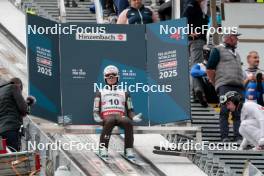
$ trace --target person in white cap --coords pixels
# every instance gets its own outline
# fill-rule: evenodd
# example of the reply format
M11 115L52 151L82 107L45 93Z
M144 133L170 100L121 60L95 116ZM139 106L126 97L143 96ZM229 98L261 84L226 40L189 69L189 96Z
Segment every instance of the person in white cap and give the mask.
M252 101L248 101L244 103L239 93L235 91L229 91L224 95L220 97L220 102L221 104L225 104L227 108L228 109L232 112L233 112L238 109L242 108L241 111L241 122L239 130L239 133L243 136L243 140L239 148L241 150L245 149L248 145L249 144L253 145L255 150L264 150L264 107Z
M134 140L133 135L133 126L132 122L140 122L142 114L135 115L134 110L132 103L131 97L130 97L129 93L119 89L117 87L119 80L119 71L117 67L113 65L110 65L105 68L103 73L105 82L108 88L103 89L96 93L96 96L94 100L94 106L93 110L94 120L99 123L103 123L103 129L100 137L99 152L99 156L107 158L108 156L108 146L112 130L116 126L122 127L125 132L125 142L124 153L126 157L130 158L134 158L133 145Z

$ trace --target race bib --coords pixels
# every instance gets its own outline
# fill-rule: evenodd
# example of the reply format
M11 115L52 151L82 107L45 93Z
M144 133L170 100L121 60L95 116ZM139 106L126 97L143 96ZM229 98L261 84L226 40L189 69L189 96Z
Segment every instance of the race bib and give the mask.
M105 90L101 91L101 116L104 117L108 116L109 115L118 115L122 116L125 115L125 101L126 97L125 96L125 92L120 90Z

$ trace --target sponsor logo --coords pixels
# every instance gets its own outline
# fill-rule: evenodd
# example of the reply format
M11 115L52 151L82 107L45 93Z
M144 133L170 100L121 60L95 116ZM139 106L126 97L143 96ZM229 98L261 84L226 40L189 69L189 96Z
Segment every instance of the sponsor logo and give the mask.
M176 34L171 34L170 37L171 39L180 40L181 38L181 37L180 33L174 33Z
M117 115L124 116L125 114L123 111L119 110L108 110L106 111L101 113L102 116L105 117L111 115Z
M170 68L178 66L177 65L177 61L171 61L167 62L159 63L158 66L159 69Z
M117 41L122 42L127 41L127 35L125 34L119 34L113 33L101 34L85 33L76 33L76 40L86 40L103 41Z
M43 65L50 66L52 66L52 61L44 58L39 58L38 57L37 62Z
M117 34L117 39L122 41L122 39L123 41L125 36L123 34L119 34L118 36Z

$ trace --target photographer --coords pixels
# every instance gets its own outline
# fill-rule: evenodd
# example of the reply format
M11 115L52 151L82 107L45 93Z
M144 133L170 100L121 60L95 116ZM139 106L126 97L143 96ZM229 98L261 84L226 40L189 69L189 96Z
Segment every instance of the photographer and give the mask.
M5 139L6 139L7 143L7 145L11 150L12 151L19 151L20 149L21 143L20 139L21 139L20 129L23 124L23 118L27 113L28 115L29 106L33 105L35 102L35 98L30 96L29 96L25 101L22 95L23 85L22 86L22 81L18 78L12 78L9 82L3 83L0 86L0 136Z

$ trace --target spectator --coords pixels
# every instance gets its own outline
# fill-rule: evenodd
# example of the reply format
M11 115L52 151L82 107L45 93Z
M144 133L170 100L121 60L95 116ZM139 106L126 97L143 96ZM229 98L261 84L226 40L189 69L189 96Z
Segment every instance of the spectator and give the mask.
M202 26L208 24L208 18L203 11L201 7L203 3L201 3L205 0L193 0L189 2L188 3L183 13L183 17L186 17L188 21L189 26L195 28L193 29L198 29L198 28L202 29ZM201 33L201 31L197 31L197 33L193 33L189 34L189 41L190 57L190 61L191 67L196 64L199 63L203 62L204 58L203 57L203 47L206 43L206 33ZM192 80L192 89L194 92L194 96L198 98L200 92L195 92L195 90L199 90L196 88L200 86L196 84L198 83L197 82Z
M198 99L200 103L203 107L207 107L208 105L205 95L204 89L204 85L206 81L207 80L205 80L207 76L206 73L206 68L207 60L205 60L201 63L198 63L192 66L191 70L191 74L194 84L195 82L196 87L194 89L195 93L196 91L196 96Z
M34 99L32 97L28 97L26 101L24 99L22 95L22 90L23 88L21 80L18 78L13 78L8 82L2 83L0 87L0 136L5 139L6 139L7 142L7 146L10 147L11 151L19 151L20 149L20 143L21 145L20 139L21 137L19 131L23 122L22 117L24 117L28 112L28 106L34 103Z
M191 69L191 76L193 77L193 81L196 82L197 87L195 88L195 92L197 92L197 97L200 103L203 107L207 107L208 106L208 102L213 103L218 103L218 98L213 86L208 80L208 78L206 72L206 67L208 59L208 53L210 53L210 49L212 49L206 45L204 47L204 58L205 58L203 62L195 64Z
M129 7L129 3L128 0L113 0L115 7L117 16L119 16L122 12L124 10Z
M37 13L35 7L32 6L32 4L27 4L27 6L25 6L26 12L27 13L33 15L37 15Z
M103 10L103 15L107 17L113 14L115 14L114 6L113 1L114 0L101 0L101 2Z
M160 20L161 21L168 20L172 19L172 1L170 0L159 0L160 6L159 10L158 8L158 12ZM181 15L182 17L182 13L186 7L189 3L190 2L194 0L181 0L180 9L184 9L182 10L181 11Z
M165 2L163 1L160 2L161 4L158 10L158 14L159 14L160 21L170 20L172 17L172 1L170 0L165 0Z
M250 144L254 146L253 150L264 150L264 107L261 106L254 102L245 102L241 111L241 125L239 129L240 134L243 136L243 140L240 146L240 150L241 148L242 150L246 148L247 144Z
M211 83L214 85L217 92L219 96L225 95L229 91L236 91L242 96L244 90L243 79L243 73L241 65L241 60L239 54L235 51L237 44L238 38L236 37L240 34L227 34L223 35L223 40L224 44L220 45L213 49L210 55L209 60L207 66L207 74ZM223 142L229 141L228 137L229 129L228 121L229 111L224 104L223 106L222 104L220 112L220 128L221 138ZM235 141L240 140L240 136L238 131L240 124L240 112L241 111L237 110L232 113L233 119L234 133Z
M248 67L245 71L244 74L244 83L246 90L245 96L246 100L250 100L254 101L263 106L264 106L263 99L263 83L264 77L262 76L264 73L264 71L259 69L259 60L260 62L259 56L257 51L250 51L247 57ZM258 79L257 81L257 77L261 77Z
M259 105L254 102L245 102L243 105L243 101L238 93L234 91L230 91L225 94L221 99L221 103L226 105L226 106L230 111L234 111L237 109L241 109L241 125L239 129L240 134L243 136L243 140L241 144L239 149L242 150L244 149L250 144L254 145L256 150L264 150L264 111L263 107Z
M119 16L117 23L118 24L143 24L152 23L157 21L157 18L153 11L149 8L145 7L142 3L142 0L130 0L130 7L122 12Z

